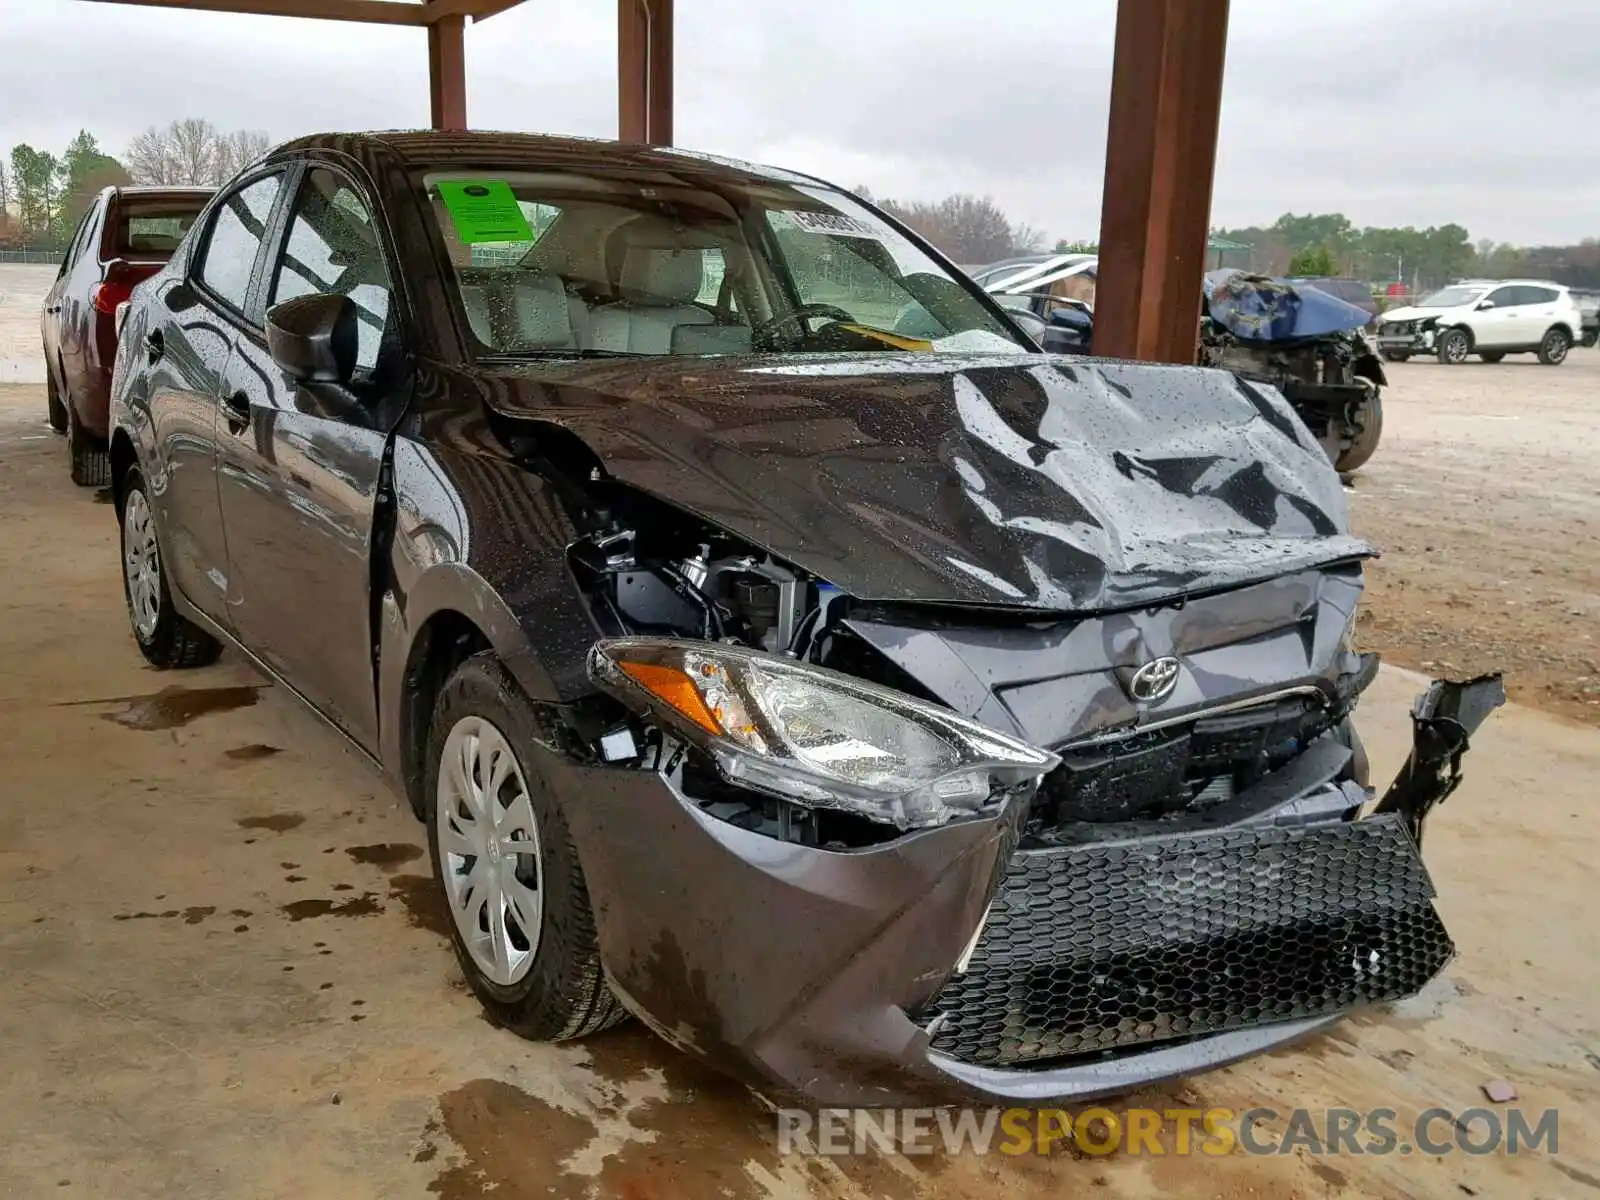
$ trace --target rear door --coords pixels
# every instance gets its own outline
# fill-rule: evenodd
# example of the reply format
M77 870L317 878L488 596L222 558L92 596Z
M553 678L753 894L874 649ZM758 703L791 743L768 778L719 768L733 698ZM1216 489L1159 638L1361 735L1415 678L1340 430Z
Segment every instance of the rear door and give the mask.
M206 223L182 278L170 278L157 298L144 344L136 349L150 361L150 409L157 455L152 467L152 501L164 539L164 557L170 581L203 613L227 627L227 551L218 499L216 435L223 380L238 334L245 327L251 300L250 288L283 185L282 166L251 174L218 200L203 218Z
M359 744L377 751L370 565L377 486L404 373L392 262L367 189L339 169L314 163L305 166L271 259L263 264L258 317L241 336L227 375L223 422L219 426L219 486L229 554L229 610L241 641ZM352 299L360 316L357 376L349 387L295 384L272 362L263 327L266 314L276 303L312 293L337 293Z
M1542 341L1544 335L1562 314L1559 304L1560 294L1555 288L1533 285L1522 285L1517 290L1522 294L1519 306L1519 339L1526 345L1536 345Z

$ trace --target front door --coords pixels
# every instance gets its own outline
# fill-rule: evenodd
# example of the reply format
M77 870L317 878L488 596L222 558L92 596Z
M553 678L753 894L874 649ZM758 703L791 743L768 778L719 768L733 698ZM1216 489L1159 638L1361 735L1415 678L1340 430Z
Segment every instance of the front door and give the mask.
M358 743L377 751L370 566L376 497L396 383L388 374L399 360L390 273L371 215L372 209L355 185L334 170L317 166L304 171L280 244L260 279L262 314L284 301L314 292L350 296L361 317L356 377L336 398L327 391L339 385L296 385L273 363L260 327L241 335L226 381L219 436L219 488L229 556L228 606L240 640ZM329 400L359 400L353 411Z
M1493 289L1481 302L1475 312L1474 344L1479 347L1504 347L1519 344L1517 300L1518 289L1509 285ZM1492 301L1492 307L1486 309L1481 306Z
M282 182L281 171L252 178L219 201L209 212L207 227L183 278L163 284L136 352L150 360L150 410L156 449L150 484L169 582L203 613L226 626L227 559L215 471L219 400L236 338L247 323L250 284Z

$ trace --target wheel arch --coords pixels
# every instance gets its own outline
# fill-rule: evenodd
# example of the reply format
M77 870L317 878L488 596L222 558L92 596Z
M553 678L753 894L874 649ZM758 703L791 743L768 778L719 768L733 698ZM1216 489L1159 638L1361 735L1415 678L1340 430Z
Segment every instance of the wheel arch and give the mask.
M379 711L394 714L382 719L382 760L401 785L416 815L423 816L426 740L437 695L455 668L475 653L491 651L535 704L555 701L556 689L514 614L488 581L458 561L435 565L414 582L402 602L393 591L384 598L379 671Z
M128 471L137 464L137 454L131 435L122 427L114 427L109 447L111 471L111 484L114 507L119 519L122 511L124 484Z

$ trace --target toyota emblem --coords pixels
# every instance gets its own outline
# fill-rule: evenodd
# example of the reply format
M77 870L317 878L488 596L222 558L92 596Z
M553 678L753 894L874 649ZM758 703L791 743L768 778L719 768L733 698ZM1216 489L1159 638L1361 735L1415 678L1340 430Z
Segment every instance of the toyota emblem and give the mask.
M1168 656L1155 659L1139 668L1132 676L1128 684L1128 692L1133 700L1143 703L1154 703L1167 697L1176 687L1180 671L1180 663L1176 658Z

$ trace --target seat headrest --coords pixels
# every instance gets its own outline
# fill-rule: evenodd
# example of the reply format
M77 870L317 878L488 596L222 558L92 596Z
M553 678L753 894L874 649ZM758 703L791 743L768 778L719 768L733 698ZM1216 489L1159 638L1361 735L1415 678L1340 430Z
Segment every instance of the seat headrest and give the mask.
M665 248L633 245L624 251L619 284L625 294L642 294L673 302L693 301L703 286L704 266L703 251L697 247Z

